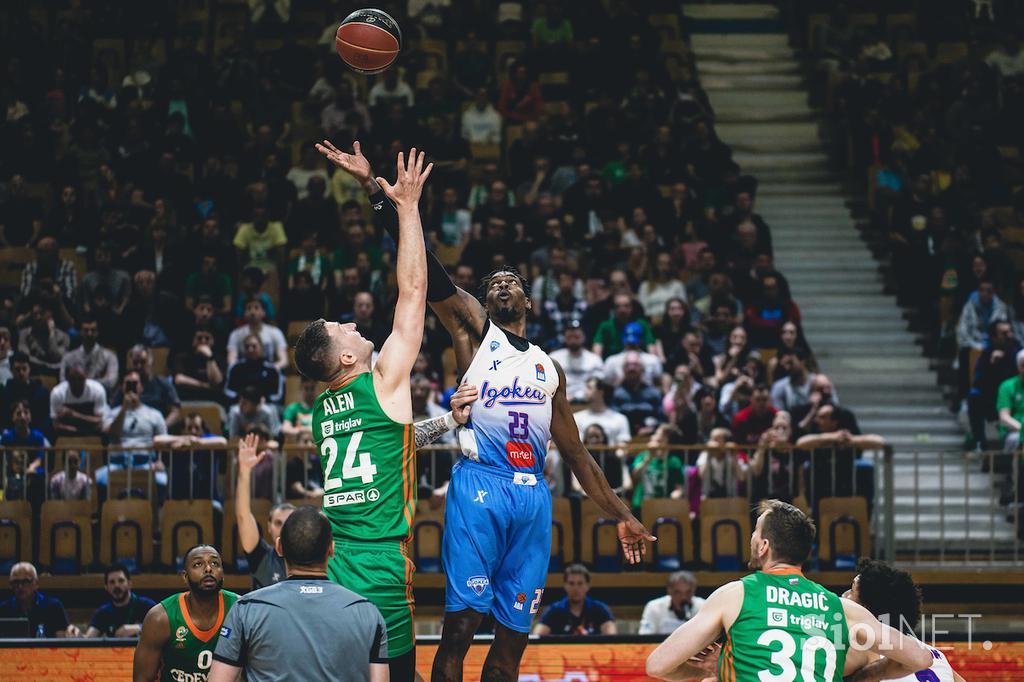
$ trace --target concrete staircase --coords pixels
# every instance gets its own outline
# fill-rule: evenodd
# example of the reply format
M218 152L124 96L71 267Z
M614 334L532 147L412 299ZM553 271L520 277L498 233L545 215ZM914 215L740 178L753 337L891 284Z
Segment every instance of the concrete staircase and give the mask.
M942 550L950 556L969 548L975 552L1012 545L1014 530L992 503L993 480L963 453L963 433L944 403L936 375L906 323L894 297L884 294L878 266L850 216L840 177L831 170L819 137L818 114L808 105L799 66L785 34L774 27L778 11L773 5L711 3L686 7L700 77L714 107L718 136L732 147L743 172L755 175L760 182L756 209L771 226L777 267L785 274L803 314L805 332L822 368L832 378L841 402L855 412L864 433L878 433L895 447L895 534L897 550ZM877 491L876 522L882 522L882 489ZM737 31L727 30L734 15ZM710 25L716 33L701 32Z

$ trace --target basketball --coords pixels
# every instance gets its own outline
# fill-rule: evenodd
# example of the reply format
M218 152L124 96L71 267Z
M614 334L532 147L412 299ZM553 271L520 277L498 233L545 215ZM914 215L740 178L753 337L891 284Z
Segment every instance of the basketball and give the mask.
M395 20L385 12L379 9L365 8L353 12L343 20L336 33L336 50L344 62L355 71L368 75L382 72L394 62L401 48L402 37L400 28Z

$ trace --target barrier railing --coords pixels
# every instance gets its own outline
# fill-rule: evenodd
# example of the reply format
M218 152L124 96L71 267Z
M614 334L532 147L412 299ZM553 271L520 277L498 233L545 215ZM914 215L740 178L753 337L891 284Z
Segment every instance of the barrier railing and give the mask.
M759 500L776 497L795 503L818 516L820 499L828 497L864 497L876 556L941 565L1021 563L1021 484L1019 456L999 452L971 453L919 449L895 455L889 446L879 450L859 450L842 446L808 449L785 445L762 449L755 446L674 446L654 449L635 443L623 446L592 445L588 447L614 488L630 503L638 503L645 497L674 497L687 501L693 518L700 513L700 500L719 497L745 497L752 506ZM84 499L93 501L95 511L105 499L140 498L161 502L167 499L208 499L216 503L233 498L237 474L236 447L221 441L126 447L74 443L50 448L0 447L0 482L4 500L27 499L37 512L39 503L54 499ZM252 474L253 498L316 502L322 494L322 475L318 455L311 445L288 444L273 448ZM418 451L417 482L422 495L442 494L458 451L449 445L432 445ZM554 496L585 494L555 450L551 449L544 477Z

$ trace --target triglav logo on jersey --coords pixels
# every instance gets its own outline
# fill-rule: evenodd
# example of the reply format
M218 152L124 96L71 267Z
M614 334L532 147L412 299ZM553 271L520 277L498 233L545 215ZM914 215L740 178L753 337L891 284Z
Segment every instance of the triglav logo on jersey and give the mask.
M472 589L479 597L489 585L489 579L484 576L473 576L468 579L466 583L468 587Z
M786 609L768 608L767 611L767 626L772 627L782 627L786 625L788 620L788 613Z

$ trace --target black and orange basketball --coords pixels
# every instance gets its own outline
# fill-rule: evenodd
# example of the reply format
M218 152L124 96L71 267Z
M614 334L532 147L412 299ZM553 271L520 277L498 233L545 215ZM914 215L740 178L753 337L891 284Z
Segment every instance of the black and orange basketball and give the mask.
M365 74L374 74L383 71L393 63L401 48L402 37L398 23L389 15L380 9L364 8L353 12L343 20L336 33L336 49L339 55L346 64L356 71Z

